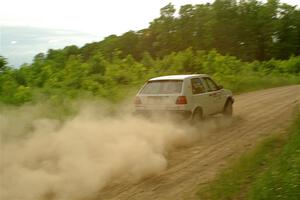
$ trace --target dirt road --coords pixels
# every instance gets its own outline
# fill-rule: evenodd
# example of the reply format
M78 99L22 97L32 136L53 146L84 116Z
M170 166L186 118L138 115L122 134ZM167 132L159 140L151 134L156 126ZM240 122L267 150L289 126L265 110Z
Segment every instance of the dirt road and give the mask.
M161 174L147 178L135 184L117 184L110 186L99 192L99 195L94 199L118 199L122 200L129 199L152 199L193 199L196 192L200 184L205 184L214 178L216 172L225 167L228 161L241 155L242 153L256 144L262 139L272 133L284 130L292 119L294 107L300 102L300 85L296 85L252 92L236 96L234 105L235 113L235 120L231 125L220 130L216 130L207 137L200 140L191 146L175 150L168 157L168 169Z

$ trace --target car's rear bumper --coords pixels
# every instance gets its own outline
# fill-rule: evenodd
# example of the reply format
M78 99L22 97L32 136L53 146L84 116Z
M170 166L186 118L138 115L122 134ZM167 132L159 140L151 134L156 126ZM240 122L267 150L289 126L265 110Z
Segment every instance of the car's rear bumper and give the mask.
M165 117L174 118L188 119L190 118L192 113L191 111L183 110L136 110L134 113L134 115L136 115L148 117L155 117L160 118L158 117L167 118Z

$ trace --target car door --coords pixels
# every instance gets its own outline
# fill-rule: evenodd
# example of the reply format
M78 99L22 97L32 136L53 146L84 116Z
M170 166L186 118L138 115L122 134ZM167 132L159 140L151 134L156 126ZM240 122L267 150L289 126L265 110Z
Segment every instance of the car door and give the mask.
M202 81L200 78L192 78L191 81L192 95L193 109L200 106L202 109L204 115L212 114L211 113L211 109L213 108L210 108L211 104L210 103L210 98L211 98L208 93L207 93Z
M218 86L217 85L211 78L207 77L203 77L203 80L207 89L207 91L210 101L211 114L217 113L220 112L222 104L222 100L221 91L220 91Z
M208 79L213 85L217 88L216 93L216 102L217 112L219 113L223 111L225 104L227 100L227 96L225 91L222 86L219 86L213 79L209 78Z

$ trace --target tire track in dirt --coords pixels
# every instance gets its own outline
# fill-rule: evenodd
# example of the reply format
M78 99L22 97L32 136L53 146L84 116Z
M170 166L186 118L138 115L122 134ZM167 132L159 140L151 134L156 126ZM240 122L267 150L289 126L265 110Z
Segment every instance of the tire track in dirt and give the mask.
M288 86L246 93L235 97L235 105L234 103L235 115L234 122L229 126L224 126L224 128L215 130L188 147L181 148L171 152L168 158L168 169L158 175L147 178L137 183L120 183L109 186L102 190L95 199L118 199L122 200L129 199L192 199L200 184L204 184L212 180L217 172L226 166L227 162L232 159L237 157L260 141L271 133L282 131L288 126L293 117L293 110L300 100L300 85Z

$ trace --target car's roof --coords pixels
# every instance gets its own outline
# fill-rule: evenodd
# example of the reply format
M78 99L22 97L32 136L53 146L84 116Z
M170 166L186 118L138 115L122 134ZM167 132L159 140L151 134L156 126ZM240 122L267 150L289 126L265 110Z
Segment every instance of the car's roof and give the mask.
M182 80L187 78L196 77L206 77L209 75L203 74L189 74L187 75L176 75L162 76L153 78L148 81L166 80Z

